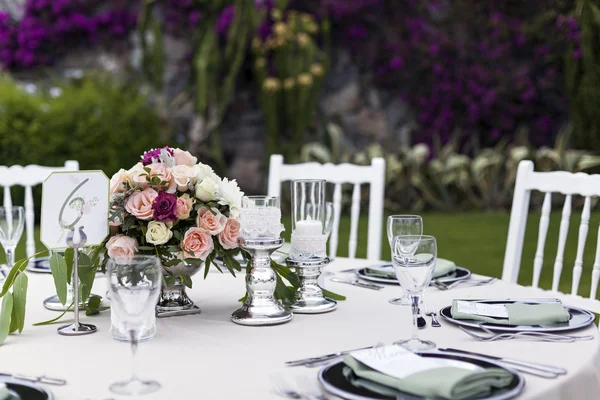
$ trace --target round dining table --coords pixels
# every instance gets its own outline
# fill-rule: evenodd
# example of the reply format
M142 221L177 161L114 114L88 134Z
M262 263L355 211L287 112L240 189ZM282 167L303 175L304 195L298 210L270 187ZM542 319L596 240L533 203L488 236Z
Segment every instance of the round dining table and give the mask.
M157 333L152 339L140 343L135 369L141 378L157 380L163 386L158 392L139 397L145 399L211 399L282 399L275 386L289 385L292 389L314 384L312 391L319 390L317 379L319 368L286 367L283 362L384 343L388 344L410 337L412 330L411 307L392 305L387 301L401 294L400 286L390 285L379 291L333 282L327 276L324 281L325 288L348 297L333 312L313 315L295 314L291 322L274 326L253 327L236 325L230 321L230 314L240 306L239 300L245 293L244 276L210 272L205 280L201 272L193 277L193 288L187 291L191 298L201 309L201 314L157 319ZM131 398L109 392L109 384L129 377L131 373L130 345L113 339L110 332L110 310L87 318L82 312L82 322L95 324L99 330L94 334L73 337L61 336L56 332L57 325L35 326L31 324L56 317L58 313L44 309L42 303L45 298L55 293L52 275L28 272L29 284L25 330L21 335L10 335L0 347L0 373L13 373L29 375L44 375L67 380L64 386L47 386L58 400L113 400ZM569 372L552 380L524 374L525 387L518 399L529 400L590 399L600 397L600 345L598 329L594 324L576 332L582 335L594 335L594 340L569 343L542 342L519 339L480 343L437 315L442 327L432 327L427 316L427 327L418 331L420 337L435 342L439 348L452 348L564 367ZM494 284L476 287L458 287L445 291L431 287L426 290L423 301L426 308L440 309L451 304L454 298L506 298L551 297L553 294L497 280ZM326 269L339 277L352 278L352 274L339 271L373 265L371 260L337 258ZM106 294L106 279L98 274L93 291L100 295Z

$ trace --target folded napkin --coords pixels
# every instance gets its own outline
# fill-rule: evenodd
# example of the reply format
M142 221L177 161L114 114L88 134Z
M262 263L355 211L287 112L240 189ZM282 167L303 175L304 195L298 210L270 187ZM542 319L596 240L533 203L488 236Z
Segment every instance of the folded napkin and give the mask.
M491 368L475 371L454 367L439 367L419 372L408 376L403 379L396 378L379 372L362 363L348 354L344 359L345 366L343 372L347 380L356 387L364 388L382 395L395 397L405 393L431 398L441 398L451 400L463 400L485 395L491 393L492 389L506 387L512 383L514 376L508 371L497 368Z
M454 262L444 259L438 258L436 262L436 266L434 271L433 278L438 278L442 276L446 275L456 270L456 266ZM379 267L366 267L365 270L365 274L371 276L375 276L388 279L397 279L393 268Z
M458 319L466 319L505 325L542 325L566 322L570 319L570 314L561 303L544 303L536 304L510 303L502 304L506 309L509 318L500 318L482 315L475 315L458 311L457 300L453 300L451 312L453 318Z

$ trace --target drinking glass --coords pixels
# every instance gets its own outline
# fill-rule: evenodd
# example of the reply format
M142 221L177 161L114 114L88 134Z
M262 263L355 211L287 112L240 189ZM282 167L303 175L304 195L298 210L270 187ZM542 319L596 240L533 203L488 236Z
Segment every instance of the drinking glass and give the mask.
M0 207L0 243L4 249L6 256L6 260L7 268L10 270L14 264L14 255L16 247L21 237L24 225L24 208L20 206L14 207ZM0 274L0 280L3 280L3 274Z
M387 235L390 246L392 246L393 237L401 235L422 235L423 231L423 224L421 216L415 215L392 215L388 217L387 224ZM407 292L403 288L403 295L398 298L394 298L389 301L391 304L398 305L411 305Z
M124 259L109 259L107 263L108 269L108 289L111 300L111 312L116 312L120 320L128 333L132 351L132 377L128 380L114 383L109 387L112 392L125 395L137 395L151 393L160 389L161 385L155 381L145 381L137 377L135 370L135 358L141 333L147 328L148 314L154 312L160 292L162 280L162 268L158 256L135 255L130 260Z
M327 236L328 240L333 227L333 221L334 209L333 202L325 202L325 230L324 234ZM329 271L324 271L320 278L323 278L329 276L334 276L335 274ZM323 285L322 279L321 280L320 284Z
M433 236L421 235L405 235L403 236L395 236L392 245L392 256L394 271L399 282L409 296L411 301L413 318L413 333L411 339L395 342L394 344L399 345L411 351L418 351L430 349L435 347L435 343L418 339L417 321L421 299L424 290L429 284L431 280L435 269L437 257L437 249L436 240Z

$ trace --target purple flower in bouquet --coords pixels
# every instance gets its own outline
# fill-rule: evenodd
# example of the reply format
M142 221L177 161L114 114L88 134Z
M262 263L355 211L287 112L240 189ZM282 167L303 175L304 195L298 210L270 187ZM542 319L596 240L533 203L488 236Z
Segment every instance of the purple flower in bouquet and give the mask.
M235 5L230 5L221 12L218 17L215 25L215 29L218 34L223 34L229 28L232 23L235 12Z
M154 220L158 221L167 222L173 222L177 220L177 197L176 195L161 191L155 199L152 205L153 213Z
M160 160L160 156L163 149L164 150L170 155L173 156L174 154L173 149L167 146L163 147L165 148L153 149L144 153L142 157L141 161L144 166L150 165L156 161Z

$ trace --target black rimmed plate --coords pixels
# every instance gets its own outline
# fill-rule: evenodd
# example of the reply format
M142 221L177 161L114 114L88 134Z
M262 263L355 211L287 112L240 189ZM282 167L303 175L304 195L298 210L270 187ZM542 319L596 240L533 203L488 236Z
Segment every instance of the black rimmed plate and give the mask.
M454 282L469 279L471 275L471 271L465 268L461 267L457 267L454 271L436 278L433 280L446 284L450 284ZM361 268L356 271L357 276L364 280L380 283L400 285L397 279L388 278L377 276L371 275L366 272L367 268ZM392 264L384 264L376 267L380 268L388 268L393 269Z
M397 397L384 396L363 388L358 388L354 386L347 380L343 374L344 363L341 361L324 367L319 373L318 380L326 391L331 394L349 400L423 400L426 398L406 393ZM525 384L524 378L517 372L494 362L482 359L474 356L470 356L448 353L427 352L419 354L423 357L442 359L454 364L462 364L472 369L487 368L498 368L506 370L515 376L513 381L509 386L499 389L494 389L490 395L486 396L473 398L472 400L505 400L513 398L519 395L522 391Z
M49 257L42 257L38 258L35 258L31 260L26 268L26 270L31 272L46 273L51 273L50 266Z
M451 305L440 310L440 315L447 321L457 325L480 329L480 324L491 330L501 332L515 332L526 331L549 332L555 332L573 330L582 328L594 323L595 318L593 314L586 310L565 305L564 306L571 316L568 322L543 325L507 325L497 324L465 319L454 319L451 314ZM479 300L479 302L489 304L509 304L517 302L508 300Z
M0 377L0 383L5 384L8 390L12 392L11 394L17 394L21 400L53 400L54 398L51 392L47 389L39 385L16 379L8 377Z

